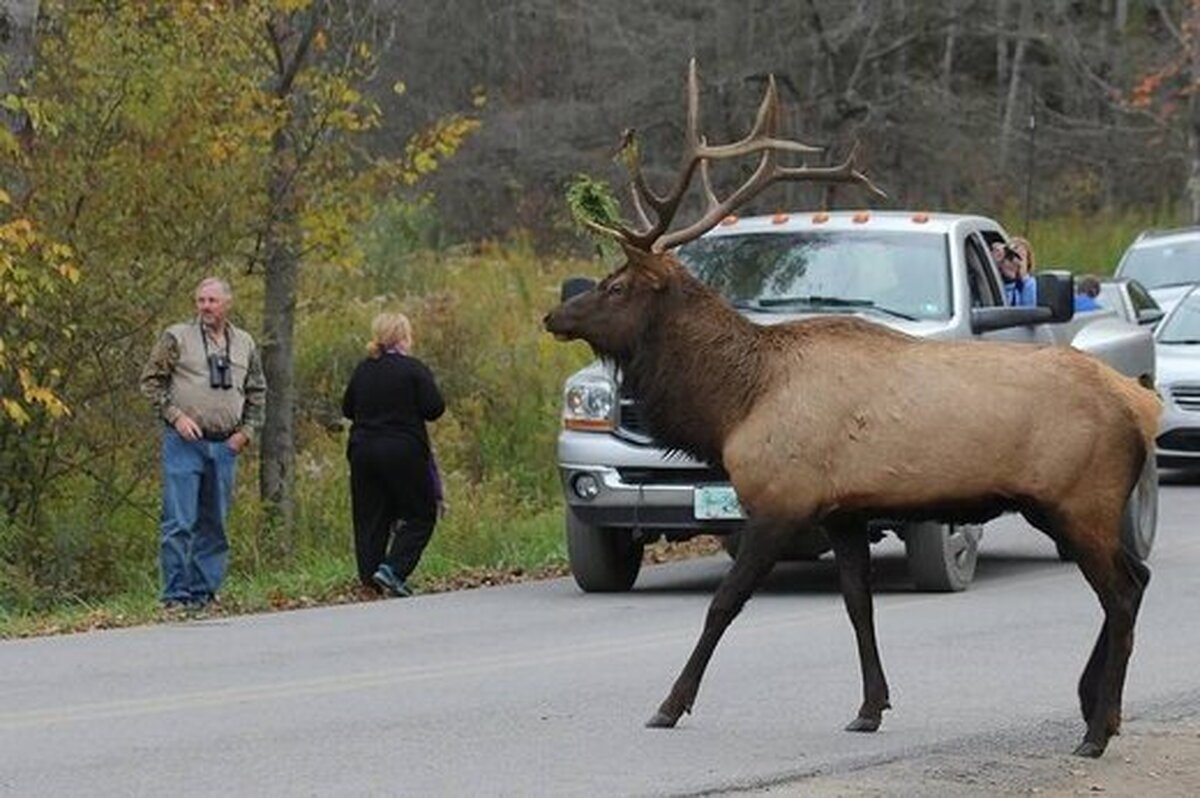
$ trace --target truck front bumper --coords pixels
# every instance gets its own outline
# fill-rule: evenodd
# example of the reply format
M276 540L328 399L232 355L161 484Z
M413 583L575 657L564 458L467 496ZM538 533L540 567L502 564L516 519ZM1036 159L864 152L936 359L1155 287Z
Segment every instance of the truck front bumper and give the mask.
M671 455L657 448L627 441L610 434L564 431L558 436L558 460L566 504L579 520L591 526L624 528L668 533L729 532L742 528L742 520L696 520L694 512L694 496L697 485L727 484L728 480L723 473L682 455Z

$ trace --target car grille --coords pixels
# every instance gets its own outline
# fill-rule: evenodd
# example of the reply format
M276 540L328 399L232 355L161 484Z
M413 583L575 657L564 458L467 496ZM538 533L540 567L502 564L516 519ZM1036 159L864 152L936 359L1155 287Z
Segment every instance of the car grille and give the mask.
M1157 440L1158 447L1163 450L1177 451L1200 452L1200 429L1176 429L1162 435Z
M1200 411L1200 385L1175 385L1170 390L1172 398L1176 404L1183 410L1195 412Z

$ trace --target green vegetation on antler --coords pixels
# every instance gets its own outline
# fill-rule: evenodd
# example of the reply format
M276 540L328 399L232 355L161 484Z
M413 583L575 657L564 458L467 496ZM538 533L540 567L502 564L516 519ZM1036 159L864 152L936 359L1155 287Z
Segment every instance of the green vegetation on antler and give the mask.
M588 228L589 223L609 228L615 228L622 224L620 206L609 185L604 181L595 179L585 174L578 174L567 187L566 200L573 219L584 228Z

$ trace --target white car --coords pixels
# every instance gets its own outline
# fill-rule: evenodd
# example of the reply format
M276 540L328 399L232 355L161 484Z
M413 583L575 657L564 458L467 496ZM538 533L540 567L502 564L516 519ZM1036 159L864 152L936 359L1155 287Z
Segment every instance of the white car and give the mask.
M1155 335L1157 370L1157 388L1164 401L1156 452L1159 467L1200 469L1200 290L1194 289L1185 294L1159 326Z
M1147 288L1164 312L1169 312L1174 306L1195 284L1200 283L1200 226L1169 230L1147 230L1140 234L1123 255L1114 274L1118 278L1134 278Z

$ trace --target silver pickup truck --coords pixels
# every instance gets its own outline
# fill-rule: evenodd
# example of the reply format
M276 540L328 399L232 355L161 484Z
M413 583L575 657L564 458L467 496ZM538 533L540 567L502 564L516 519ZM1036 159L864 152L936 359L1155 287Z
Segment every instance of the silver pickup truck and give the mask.
M999 273L989 253L992 243L1009 238L996 222L985 217L934 213L864 211L797 213L728 220L676 252L683 264L755 323L772 324L822 314L852 314L918 336L939 339L1006 341L1076 346L1151 387L1154 383L1154 348L1149 328L1124 321L1111 309L1075 314L1060 299L1071 292L1072 278L1064 272L1038 275L1039 307L1006 307ZM657 446L644 426L637 399L622 393L619 375L597 361L567 379L557 453L566 502L566 530L571 570L579 586L588 592L628 590L636 580L645 543L661 538L677 542L702 533L719 535L726 550L735 558L744 516L724 472ZM890 531L904 540L910 573L919 590L965 590L973 577L982 528L928 522L903 524L877 518L871 523L877 541ZM1135 491L1126 514L1126 538L1145 555L1153 538L1157 508L1157 481L1152 467ZM796 541L791 558L816 558L831 547L820 531ZM564 295L589 284L576 277L563 283Z

